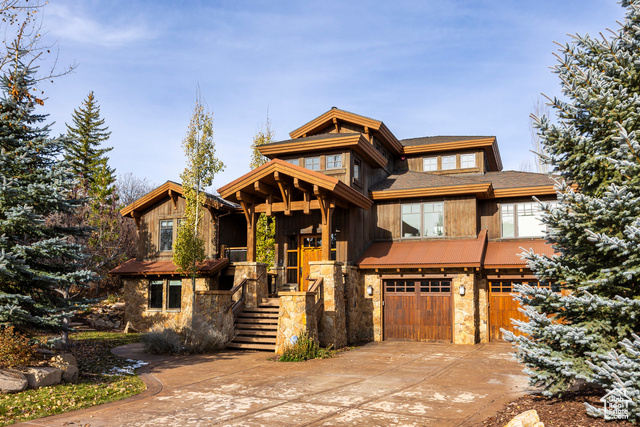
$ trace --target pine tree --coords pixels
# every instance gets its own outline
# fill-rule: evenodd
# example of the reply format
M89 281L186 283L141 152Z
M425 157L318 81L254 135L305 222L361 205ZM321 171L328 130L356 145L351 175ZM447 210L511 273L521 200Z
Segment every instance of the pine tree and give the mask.
M35 114L36 105L43 105L43 101L34 96L35 71L20 61L28 54L15 43L13 61L10 68L0 78L2 97L0 101L0 193L0 323L21 325L48 326L62 331L65 339L69 316L78 308L72 297L72 291L83 287L92 276L91 272L77 268L83 260L82 248L75 242L87 230L77 227L69 227L51 222L52 215L71 213L80 206L80 201L73 198L74 176L67 164L59 160L65 142L63 138L49 138L49 125L43 125L46 116Z
M112 133L104 126L105 120L100 117L100 108L92 91L88 94L87 98L78 109L75 109L72 117L73 125L67 124L68 143L65 148L65 158L71 165L73 171L81 180L81 185L87 195L93 192L109 190L104 196L112 197L114 193L113 183L115 182L114 170L107 165L108 159L105 154L112 150L112 147L104 148L99 148L103 142L107 141ZM101 174L100 181L97 177Z
M640 331L640 168L638 134L640 123L640 81L637 64L640 59L640 2L628 0L621 3L628 10L624 24L611 38L594 39L588 36L575 36L573 41L563 47L555 72L559 75L566 100L554 99L551 104L557 115L557 124L552 124L547 117L537 118L537 125L552 166L566 180L557 184L558 204L556 208L543 203L544 221L548 225L547 238L560 254L549 257L526 252L524 256L541 282L551 283L553 288L521 286L517 298L525 308L529 321L516 323L525 335L517 336L506 332L505 337L517 345L517 356L525 365L532 384L543 387L546 395L560 394L579 381L613 390L616 381L614 376L607 377L606 358L616 348L631 359L638 360L629 344L634 332ZM638 419L638 393L630 393L636 400L634 418ZM636 382L626 384L638 391L640 385ZM610 365L610 373L622 365Z
M275 258L275 218L263 213L259 215L256 226L256 261L267 264L269 269L274 266ZM267 144L274 142L274 132L271 130L269 118L267 118L265 129L257 132L253 139L252 150L252 156L250 166L252 170L258 168L269 160L259 152L258 147Z

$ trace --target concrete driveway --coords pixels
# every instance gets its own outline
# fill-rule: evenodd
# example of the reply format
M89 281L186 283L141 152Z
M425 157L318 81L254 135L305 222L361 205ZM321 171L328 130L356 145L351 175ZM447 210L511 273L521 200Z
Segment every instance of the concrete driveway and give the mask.
M247 425L287 426L300 425L327 426L355 425L458 426L475 425L499 410L504 403L526 392L527 381L519 365L510 357L511 346L507 344L491 344L471 346L407 342L381 342L368 344L330 359L295 363L278 363L268 360L274 354L251 352L226 352L209 356L162 357L140 354L140 344L126 345L113 351L120 355L152 362L141 374L150 388L143 393L128 399L80 411L23 423L22 425L53 426L172 426Z

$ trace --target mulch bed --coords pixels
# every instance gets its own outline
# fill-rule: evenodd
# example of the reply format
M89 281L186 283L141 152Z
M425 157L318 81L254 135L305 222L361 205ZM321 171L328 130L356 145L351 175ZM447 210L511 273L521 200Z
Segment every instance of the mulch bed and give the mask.
M535 409L546 427L615 427L622 426L626 427L633 426L630 422L619 420L606 421L601 418L594 418L587 415L584 403L586 402L596 407L602 407L600 399L603 395L592 393L571 393L559 398L547 398L537 394L523 396L505 405L501 411L481 424L482 426L503 427L517 415L528 410Z

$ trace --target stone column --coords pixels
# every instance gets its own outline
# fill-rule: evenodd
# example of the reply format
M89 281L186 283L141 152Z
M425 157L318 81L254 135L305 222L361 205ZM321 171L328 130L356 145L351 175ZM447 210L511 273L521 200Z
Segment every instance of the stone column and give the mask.
M483 343L489 343L489 328L488 324L489 320L488 309L488 282L486 278L482 278L478 275L476 279L476 287L478 295L477 301L478 305L477 309L478 313L478 328L476 342Z
M280 304L278 320L278 326L275 353L282 354L287 346L293 344L292 339L294 336L298 337L305 332L311 339L318 340L318 326L315 311L315 292L280 292Z
M215 329L226 335L228 340L232 340L234 321L232 311L232 296L230 291L224 291L216 290L212 291L196 290L196 314L200 316Z
M311 278L323 277L324 295L324 314L320 323L319 332L319 339L322 346L332 345L335 349L347 346L347 341L344 300L344 287L342 271L342 264L335 261L311 261L309 264Z
M258 278L258 280L248 280L245 297L245 307L257 307L260 302L268 296L267 278L266 269L268 265L264 263L246 262L238 262L234 263L235 269L234 282L234 286L240 283L246 278Z
M366 325L367 335L360 338L366 340L383 341L383 333L382 316L383 312L382 297L382 281L378 274L364 274L364 288L363 290L364 294L365 312L362 318L366 319ZM373 295L369 296L367 293L367 289L370 285L373 290Z
M452 288L454 303L454 323L453 344L475 344L475 320L476 308L474 274L469 274L459 274L454 277L452 283ZM460 292L461 285L465 287L465 295L461 297Z

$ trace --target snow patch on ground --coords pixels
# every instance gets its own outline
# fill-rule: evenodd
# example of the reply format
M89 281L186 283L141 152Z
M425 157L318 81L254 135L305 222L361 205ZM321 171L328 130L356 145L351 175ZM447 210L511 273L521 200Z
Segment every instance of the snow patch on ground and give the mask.
M135 370L139 368L148 364L149 363L139 360L127 359L125 360L126 364L121 367L114 367L109 371L102 375L135 375Z

